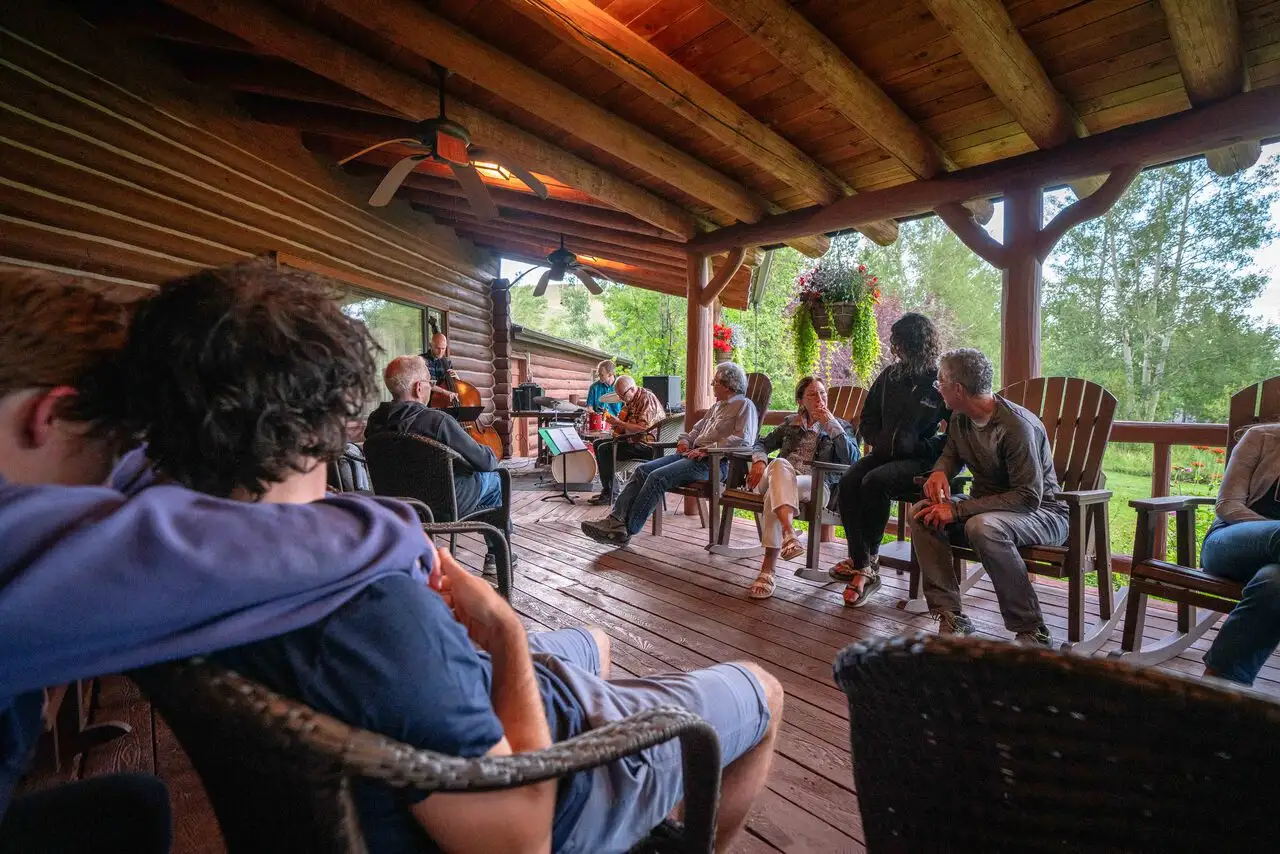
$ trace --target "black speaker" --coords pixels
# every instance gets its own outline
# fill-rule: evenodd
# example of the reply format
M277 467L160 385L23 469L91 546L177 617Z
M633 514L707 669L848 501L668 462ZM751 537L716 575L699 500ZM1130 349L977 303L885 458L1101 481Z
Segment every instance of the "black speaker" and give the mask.
M681 378L677 376L644 376L642 380L642 386L655 394L659 401L668 412L672 411L673 407L683 407L683 401L681 390Z
M513 391L513 407L515 411L530 411L535 409L533 398L542 395L543 389L534 382L524 382L515 387Z

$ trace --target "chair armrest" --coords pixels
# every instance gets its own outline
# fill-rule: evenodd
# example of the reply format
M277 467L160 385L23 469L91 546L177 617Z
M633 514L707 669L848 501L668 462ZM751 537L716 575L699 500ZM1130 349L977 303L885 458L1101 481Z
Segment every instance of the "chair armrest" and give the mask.
M418 499L407 497L396 496L391 499L400 501L408 505L417 512L421 522L425 524L434 524L435 521L433 513L428 505Z
M471 533L490 534L498 552L495 558L499 593L505 599L510 600L513 581L508 546L505 534L496 527L485 522L464 520L455 522L424 524L423 531L432 536ZM491 510L496 508L486 508Z
M705 448L708 459L730 458L733 459L742 459L751 460L754 456L754 451L750 448L713 448Z
M813 461L810 465L811 470L821 472L835 472L842 473L848 470L851 466L847 464L819 461Z
M668 450L676 448L679 443L677 442L656 442L651 444L648 446L656 450Z
M1064 501L1071 506L1089 506L1108 502L1113 494L1110 490L1093 490L1064 491L1053 494L1054 499Z
M1134 500L1129 501L1130 506L1139 510L1154 512L1174 512L1198 506L1216 504L1216 498L1208 496L1165 496Z

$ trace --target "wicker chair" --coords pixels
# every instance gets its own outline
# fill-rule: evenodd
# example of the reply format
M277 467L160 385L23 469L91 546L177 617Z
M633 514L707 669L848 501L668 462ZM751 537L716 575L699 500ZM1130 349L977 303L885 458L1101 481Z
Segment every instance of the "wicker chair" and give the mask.
M1220 688L1126 665L1004 643L919 636L852 645L837 655L834 677L849 699L854 776L868 852L988 851L1263 851L1275 843L1275 780L1280 778L1280 705L1247 692Z
M710 725L688 711L672 707L649 710L535 753L465 759L418 750L373 733L359 730L274 693L234 673L198 660L156 666L131 673L173 730L197 770L216 813L229 854L272 852L276 854L363 854L366 850L352 799L352 780L365 778L426 791L489 791L554 779L610 762L676 737L682 739L686 820L682 828L667 823L633 851L649 854L711 854L720 782L719 740Z
M456 451L432 439L408 433L384 432L367 438L364 446L374 490L379 495L414 498L427 505L436 520L443 523L473 521L486 522L504 533L509 530L511 498L510 473L504 469L496 470L501 482L502 498L498 506L474 511L464 515L460 514L454 484L455 471L460 466L469 471L461 455ZM451 549L455 544L456 536L450 536Z
M372 494L372 485L367 462L359 445L351 442L347 443L341 456L329 462L327 470L327 484L334 492L352 492Z
M662 448L661 455L672 453L677 438L683 429L684 414L667 415L649 430L654 432L655 448ZM632 475L646 460L632 459L618 461L617 456L618 443L614 442L610 447L613 457L614 484L616 485Z

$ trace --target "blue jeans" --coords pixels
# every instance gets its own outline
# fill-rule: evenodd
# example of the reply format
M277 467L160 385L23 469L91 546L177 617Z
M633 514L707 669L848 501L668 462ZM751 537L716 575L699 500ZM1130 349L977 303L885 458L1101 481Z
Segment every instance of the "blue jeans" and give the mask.
M671 488L706 479L709 475L709 464L706 458L692 460L678 454L653 459L639 466L631 480L616 501L611 515L625 525L628 533L633 536L642 530L646 520L662 502L664 493ZM727 461L722 461L721 471L722 477L727 469Z
M466 515L481 509L497 507L501 504L502 497L501 480L497 471L491 472L476 472L471 475L478 482L480 491L473 505L459 508L460 515ZM491 535L485 535L489 554L497 554L497 547L493 544ZM508 524L507 536L509 543L511 533L510 524Z
M1207 573L1221 578L1245 583L1243 598L1230 613L1203 660L1211 671L1231 681L1251 685L1268 658L1280 644L1280 521L1268 520L1235 523L1211 532L1202 545L1201 565Z

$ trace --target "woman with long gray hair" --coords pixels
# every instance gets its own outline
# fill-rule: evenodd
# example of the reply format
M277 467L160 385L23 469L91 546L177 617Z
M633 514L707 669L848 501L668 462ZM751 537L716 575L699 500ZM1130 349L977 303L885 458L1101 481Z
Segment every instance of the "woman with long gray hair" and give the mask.
M869 448L868 454L846 471L839 484L839 507L849 555L830 570L831 578L848 582L843 597L846 607L861 607L880 586L878 549L889 517L892 498L916 493L915 479L929 471L944 445L938 426L950 416L936 387L939 350L937 331L929 318L915 312L903 315L891 328L890 348L894 361L882 370L868 393L858 432Z

